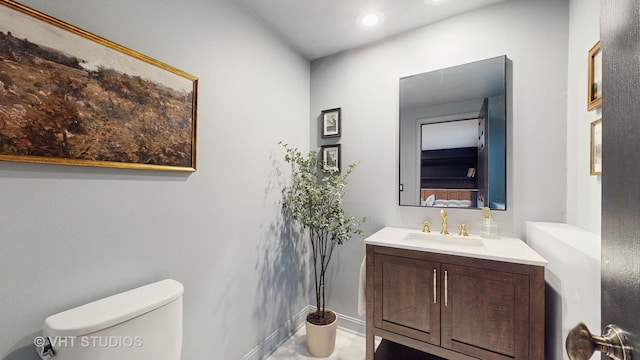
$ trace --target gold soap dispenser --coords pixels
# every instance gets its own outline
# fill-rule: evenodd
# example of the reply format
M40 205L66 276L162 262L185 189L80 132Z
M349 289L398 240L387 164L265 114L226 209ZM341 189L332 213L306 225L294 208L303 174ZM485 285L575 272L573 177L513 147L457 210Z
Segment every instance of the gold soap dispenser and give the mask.
M492 218L489 207L483 207L482 209L484 216L483 220L480 225L480 236L484 238L497 239L498 237L498 228L496 222Z

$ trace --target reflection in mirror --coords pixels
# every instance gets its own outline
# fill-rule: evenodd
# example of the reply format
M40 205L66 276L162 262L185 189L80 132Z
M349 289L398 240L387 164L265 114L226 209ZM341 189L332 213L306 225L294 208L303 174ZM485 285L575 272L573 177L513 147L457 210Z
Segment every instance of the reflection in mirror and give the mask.
M498 210L506 210L506 55L476 62L406 77L400 79L399 149L400 161L400 205L413 206L480 208L485 206Z

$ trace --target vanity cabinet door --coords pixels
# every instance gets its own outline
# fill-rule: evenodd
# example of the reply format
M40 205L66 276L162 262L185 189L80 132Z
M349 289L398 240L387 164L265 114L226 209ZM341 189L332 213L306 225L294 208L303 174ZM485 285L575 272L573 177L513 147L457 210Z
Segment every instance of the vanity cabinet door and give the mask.
M442 298L442 347L483 359L492 360L529 359L529 277L524 275L442 263L442 280L443 285Z
M438 279L440 272L440 264L435 262L386 255L376 254L375 259L374 294L374 322L376 327L418 340L436 345L440 345L440 298L438 292Z

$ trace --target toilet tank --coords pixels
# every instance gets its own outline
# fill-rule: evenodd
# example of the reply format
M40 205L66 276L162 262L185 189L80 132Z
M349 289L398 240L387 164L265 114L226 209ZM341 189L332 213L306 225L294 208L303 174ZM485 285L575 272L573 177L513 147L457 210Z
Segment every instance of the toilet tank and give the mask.
M152 359L157 360L179 360L181 355L182 341L182 305L183 285L175 280L167 279L92 302L48 317L44 324L43 338L49 341L53 354L42 358L56 360L105 360L109 359L130 360Z

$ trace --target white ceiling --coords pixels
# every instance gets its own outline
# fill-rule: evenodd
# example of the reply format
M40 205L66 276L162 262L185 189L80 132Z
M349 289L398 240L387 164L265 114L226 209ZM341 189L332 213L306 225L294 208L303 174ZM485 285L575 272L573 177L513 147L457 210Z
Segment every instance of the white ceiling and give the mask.
M440 5L429 5L434 0L234 0L261 20L301 54L311 60L370 43L419 27L472 10L500 2L506 0L444 0ZM366 10L376 10L384 13L385 19L382 25L373 29L365 29L357 25L356 20L359 15Z

